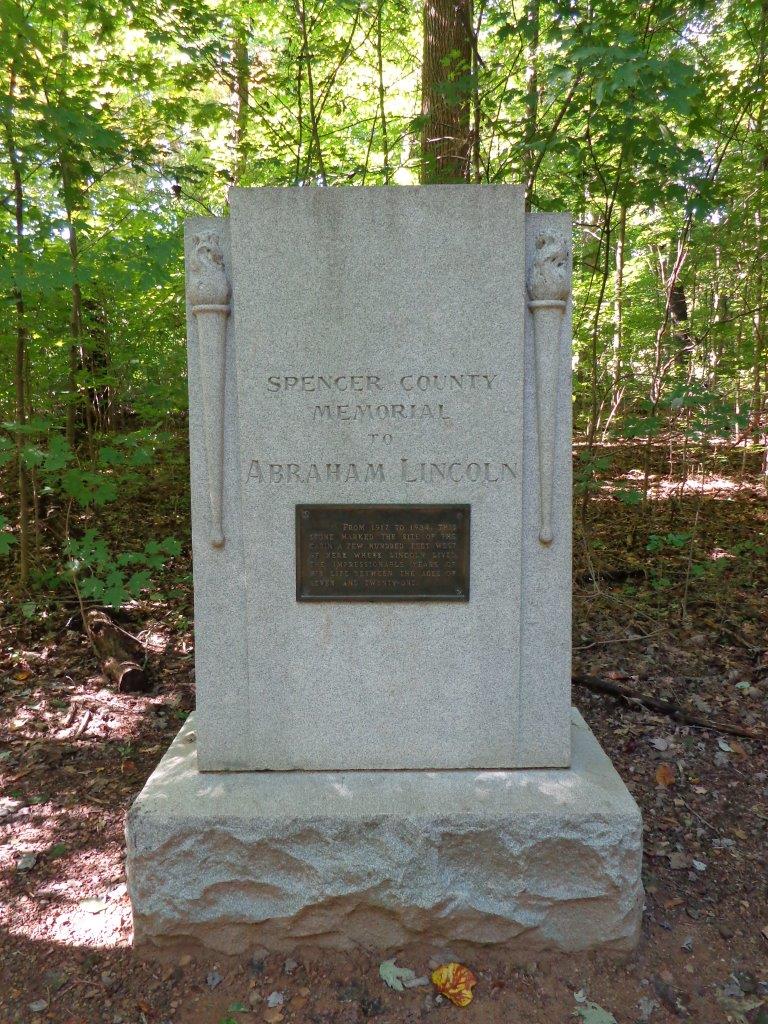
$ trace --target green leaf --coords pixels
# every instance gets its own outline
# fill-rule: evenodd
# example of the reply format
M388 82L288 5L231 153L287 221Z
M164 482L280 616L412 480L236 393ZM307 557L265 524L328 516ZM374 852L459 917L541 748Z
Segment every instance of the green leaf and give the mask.
M121 465L125 462L125 458L124 454L115 448L108 446L104 446L99 449L99 462L106 466L117 466Z
M630 506L636 505L642 503L643 499L643 494L641 491L634 489L618 489L615 493L616 498L625 505Z
M128 464L134 467L140 467L150 464L153 460L153 453L150 449L144 448L137 448L130 456L128 460Z
M131 596L135 598L139 596L141 591L149 587L151 583L151 575L149 571L144 570L131 575L126 584L126 589Z
M97 473L73 469L66 472L61 481L62 490L77 501L83 508L92 505L100 506L114 500L117 496L117 488L114 480Z
M0 437L0 467L1 467L9 463L15 456L15 446L8 438Z
M666 542L672 547L678 549L685 547L690 540L692 535L688 532L675 533L671 532L666 535Z
M53 473L62 469L72 461L75 457L68 443L64 437L59 435L54 435L50 440L41 465L42 470L46 473Z
M7 530L8 520L0 513L0 557L7 555L14 544L18 543L17 538Z

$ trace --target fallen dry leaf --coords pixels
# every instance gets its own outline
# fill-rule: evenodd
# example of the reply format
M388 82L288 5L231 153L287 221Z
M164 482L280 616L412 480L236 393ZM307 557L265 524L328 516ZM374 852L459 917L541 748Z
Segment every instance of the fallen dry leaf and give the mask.
M281 1008L277 1007L264 1010L263 1018L266 1024L279 1024L284 1018L284 1014Z
M669 763L661 763L656 771L655 776L657 784L666 787L671 786L675 780L675 770Z
M478 983L475 975L466 966L452 962L440 966L432 972L431 979L440 994L446 997L455 1005L465 1007L472 1001L473 995L472 989Z

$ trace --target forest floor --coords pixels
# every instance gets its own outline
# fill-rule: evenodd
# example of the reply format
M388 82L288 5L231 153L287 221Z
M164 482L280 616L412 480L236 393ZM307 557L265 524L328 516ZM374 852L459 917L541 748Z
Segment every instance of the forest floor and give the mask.
M593 1002L624 1024L672 1022L768 1024L768 742L678 723L669 717L576 687L574 699L641 807L645 825L644 881L647 895L640 946L630 955L533 956L522 961L497 950L479 954L468 963L479 979L472 1004L463 1010L436 999L431 986L397 994L380 981L376 951L230 959L203 954L153 962L138 961L131 953L131 914L124 880L124 814L194 703L192 608L188 556L170 567L175 597L164 602L137 602L121 612L122 627L141 638L154 686L150 694L119 694L106 682L75 618L72 604L50 602L26 617L17 603L4 605L0 658L0 1024L231 1024L248 1020L297 1024L440 1021L542 1024L584 1019L590 1024L608 1024ZM577 498L574 539L574 669L672 702L692 714L764 732L768 718L768 504L759 479L740 476L737 466L686 482L653 474L648 505L626 505L614 490L638 481L632 453L619 451L584 511ZM161 476L148 484L145 512L132 501L111 528L138 538L151 521L160 535L186 530L177 520L178 484ZM414 947L399 951L397 962L427 975L435 948ZM273 992L284 995L281 1006L266 1005Z

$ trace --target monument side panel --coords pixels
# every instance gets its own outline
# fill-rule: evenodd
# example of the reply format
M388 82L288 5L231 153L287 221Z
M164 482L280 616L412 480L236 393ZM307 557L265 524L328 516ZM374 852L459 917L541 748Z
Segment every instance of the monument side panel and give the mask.
M246 601L241 520L237 400L232 319L229 312L204 307L231 306L231 301L209 302L204 300L222 298L221 273L227 283L232 280L228 220L198 217L186 221L185 240L188 347L189 424L195 629L196 721L199 769L250 768L252 743L250 721L241 711L249 707L246 637ZM222 544L217 536L219 511ZM223 371L223 382L216 376Z
M526 764L519 726L523 396L524 264L525 223L522 190L508 186L387 189L234 189L231 194L232 272L240 429L239 471L242 490L243 558L237 569L246 580L251 738L250 767L286 769L515 767ZM309 505L470 505L471 512L469 599L455 600L296 600L296 506ZM379 574L384 588L408 567L392 565L403 545L417 545L416 527L406 519L375 536L372 522L359 549L367 572ZM359 516L343 537L328 538L346 558L354 557ZM420 569L431 572L427 548ZM323 536L312 541L322 555Z
M570 301L572 221L569 214L529 214L526 218L526 275L529 287L525 340L525 418L523 472L523 505L520 700L518 719L518 747L528 767L564 767L570 765L572 556L572 458L571 305ZM545 501L551 505L551 538L542 543L542 489ZM557 356L549 365L536 351L536 345L550 352L556 346ZM551 451L541 451L547 445L547 409L553 417ZM541 474L551 474L551 494L542 485ZM553 278L547 268L550 263L561 264ZM536 265L546 278L533 283Z

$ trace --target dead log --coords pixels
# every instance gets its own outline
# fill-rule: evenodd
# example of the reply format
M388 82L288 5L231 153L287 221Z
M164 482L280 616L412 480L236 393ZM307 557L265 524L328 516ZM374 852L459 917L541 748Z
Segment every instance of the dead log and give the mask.
M103 674L114 683L118 692L148 692L152 687L142 663L145 659L145 653L141 644L113 622L106 612L100 609L93 609L86 612L84 621L85 629L95 653L100 660Z
M764 730L753 729L708 718L690 713L674 703L640 693L608 680L588 675L573 675L572 683L596 693L606 694L636 706L641 706L668 716L683 724L751 739L766 740L768 736Z

